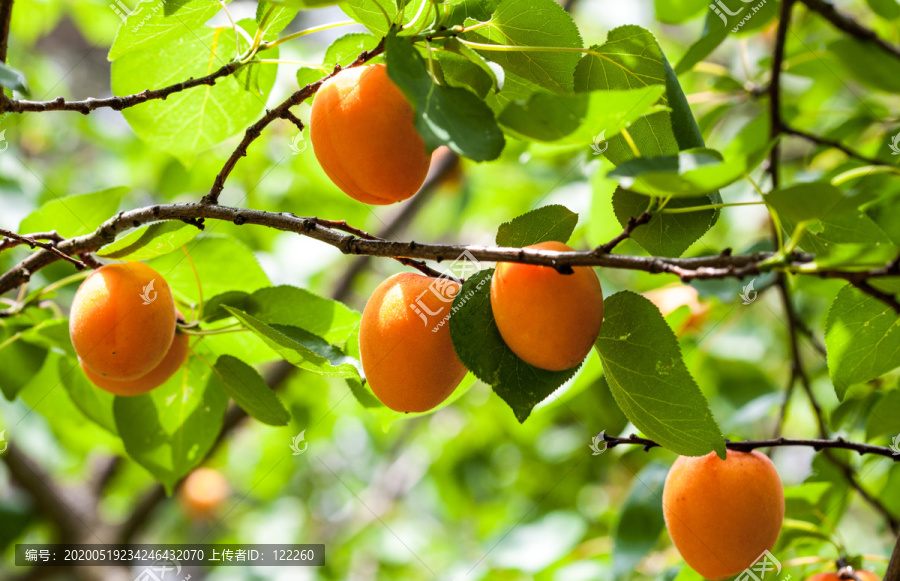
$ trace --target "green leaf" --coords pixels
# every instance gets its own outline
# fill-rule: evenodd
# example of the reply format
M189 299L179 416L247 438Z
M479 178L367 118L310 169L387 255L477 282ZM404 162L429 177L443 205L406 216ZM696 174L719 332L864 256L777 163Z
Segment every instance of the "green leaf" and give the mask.
M373 49L379 43L379 38L371 34L358 32L344 35L336 39L328 48L325 53L322 66L313 68L309 67L300 67L297 71L298 86L303 87L319 80L330 73L337 64L346 65L352 62L364 51Z
M706 194L711 194L741 179L765 159L774 144L774 141L762 149L752 153L749 157L725 159L716 151L703 148L690 149L675 155L637 158L627 161L608 173L607 177L614 179L624 188L632 192L661 197L665 196L693 198Z
M206 322L213 322L233 316L228 311L223 308L225 305L233 307L247 312L246 303L251 294L241 291L226 291L207 300L204 304L201 319Z
M447 21L445 25L449 28L456 25L465 25L467 20L478 22L484 22L490 19L500 2L500 0L457 0L450 3L445 3L444 9L447 11Z
M255 20L256 20L257 26L268 13L269 15L264 28L263 38L269 40L274 39L278 33L285 29L296 16L299 10L304 7L305 2L299 2L296 0L289 2L281 1L261 0L258 2Z
M47 348L35 345L21 340L21 334L28 330L28 326L14 325L5 325L0 321L0 344L6 344L0 350L0 390L8 400L12 401L23 387L41 370L48 353Z
M441 145L446 145L461 155L475 161L485 161L496 159L502 151L505 141L491 110L474 94L464 89L437 85L428 73L423 59L409 42L392 35L386 41L386 57L389 76L411 102L416 113L416 126L430 151Z
M0 86L13 90L18 91L26 96L30 94L24 75L19 71L10 67L4 63L0 63Z
M190 255L190 260L181 252L168 254L149 260L147 264L163 275L173 291L187 300L195 303L199 301L197 278L201 281L204 297L211 297L232 290L251 292L270 285L268 278L251 250L243 242L221 234L205 233L184 247Z
M649 552L654 548L665 525L661 501L664 484L668 473L668 467L658 462L651 462L638 473L633 480L627 496L620 510L613 535L614 544L613 557L613 573L615 581L623 581L631 577L635 569Z
M578 92L662 85L667 88L659 103L671 108L671 113L663 111L646 115L634 122L628 131L642 157L677 155L680 149L703 147L703 142L680 86L652 33L638 26L628 25L610 31L606 44L593 47L579 64L575 76L575 86ZM712 209L688 214L664 214L656 216L651 223L636 230L632 238L650 253L667 256L679 256L715 223L718 213ZM613 197L613 206L616 217L622 226L647 209L647 201L639 195L619 189ZM635 157L628 144L620 134L609 140L605 155L614 164L619 165ZM722 199L716 194L671 201L668 207L677 208L719 203Z
M885 392L879 400L867 415L866 434L866 439L871 440L888 434L892 439L900 432L900 389L895 388Z
M62 379L62 383L76 407L88 418L112 434L118 436L113 408L115 396L93 385L88 379L82 370L75 357L68 357L59 359L59 373Z
M542 91L532 94L526 102L510 102L497 119L505 128L530 139L562 145L569 144L590 145L611 139L649 113L658 110L655 106L664 92L664 86L650 86L631 90L606 90L574 95L559 95Z
M501 225L498 230L496 240L497 246L520 247L528 246L548 241L567 242L573 233L578 221L578 215L561 205L548 205L529 212Z
M187 165L197 154L242 131L262 114L266 98L246 92L248 78L245 71L243 79L233 75L218 80L215 85L203 85L174 95L165 100L152 100L123 111L125 118L138 136L154 148L171 153ZM172 71L177 71L177 79L207 76L231 61L236 54L235 33L229 28L207 28L198 24L195 28L174 27L181 33L161 50L157 45L126 53L113 62L111 78L113 92L118 95L136 93L145 89L163 87L175 82ZM264 94L269 92L274 83L276 66L255 64L257 77L249 87ZM267 58L277 59L277 48L267 51Z
M900 365L900 318L889 306L847 284L837 295L828 313L825 331L825 339L829 372L838 398L842 400L850 386L877 378Z
M395 0L342 0L341 9L354 20L362 24L379 38L387 35L389 29L385 13L391 21L395 21L399 11ZM425 0L412 0L404 5L404 16L399 19L402 25L409 24L409 20L418 13L420 7ZM409 35L416 27L407 27Z
M517 357L504 342L495 322L490 302L490 282L494 269L479 272L467 279L454 300L449 323L454 348L463 364L479 379L489 385L510 407L520 423L526 420L535 406L549 396L564 383L573 377L578 367L558 372L547 371L529 365Z
M247 298L243 310L265 323L285 325L301 328L333 344L344 343L359 325L362 315L339 302L315 294L305 289L286 285L259 289Z
M329 344L325 340L297 327L282 325L268 325L243 311L227 306L222 306L260 338L284 359L299 368L330 377L360 378L359 362L343 353L337 348Z
M747 34L765 27L772 20L776 18L778 10L776 1L763 4L762 9L753 10L759 5L749 6L741 5L732 7L732 11L740 11L733 16L723 13L723 17L710 10L701 37L690 46L675 68L676 74L682 74L692 69L695 65L708 57L728 37L729 33Z
M714 212L710 211L697 211L681 214L656 213L650 222L634 230L630 237L649 253L653 255L669 257L679 257L709 229ZM617 186L612 198L613 210L620 225L624 227L630 218L638 216L648 209L649 201L646 196L628 191ZM671 209L693 207L699 203L696 198L672 198L665 208ZM704 202L709 203L707 199L703 197Z
M845 195L841 190L827 182L809 182L777 189L765 195L765 200L768 206L777 213L780 218L795 223L821 219L827 216L845 214L850 212L856 208L841 203Z
M217 381L236 403L251 416L263 423L276 426L285 425L289 423L291 416L282 403L256 370L239 359L229 355L222 355L217 360L210 381Z
M666 85L666 74L662 53L652 33L638 26L630 25L610 30L606 44L592 47L581 60L575 72L575 89L580 92L609 90L614 89L624 90L655 85ZM675 154L679 151L679 145L673 131L669 112L660 112L640 118L628 130L643 158ZM604 155L617 165L635 156L622 136L618 136L609 140L609 146ZM659 103L668 106L668 97L664 95Z
M837 58L847 73L870 88L894 94L900 93L900 63L895 57L888 54L874 43L861 41L854 38L846 37L831 43L828 48Z
M118 187L87 194L73 195L54 199L46 203L23 219L19 226L19 232L23 234L51 231L56 230L61 236L69 238L90 233L116 212L123 196L128 189L124 187Z
M696 17L708 9L709 0L654 0L654 11L656 19L665 24L679 24Z
M132 397L116 397L113 406L117 430L128 454L164 485L168 493L172 494L176 483L204 459L220 433L228 398L216 382L207 382L210 372L209 368L197 359L192 357L185 371L179 372L163 385L146 394Z
M596 344L610 388L619 406L631 422L642 432L668 449L680 455L700 456L715 450L721 458L725 456L725 441L706 400L684 363L678 341L657 307L645 297L629 291L623 291L608 297L604 304L604 323Z
M894 21L900 18L900 4L898 4L897 0L867 0L867 3L871 10L877 14L882 18L889 21Z
M863 206L862 210L880 229L895 245L900 245L900 195L885 195L878 199Z
M487 25L465 34L465 39L474 42L500 45L579 48L583 46L581 36L571 16L554 0L502 0L497 7ZM482 50L475 47L484 57L497 63L507 70L554 92L570 92L574 89L573 75L580 58L579 52L517 51Z
M504 80L504 70L496 63L490 62L470 47L460 42L458 38L450 37L444 43L444 51L437 53L437 59L441 67L445 82L452 86L470 88L483 99L491 90L498 91L502 88Z
M164 221L144 226L101 248L97 253L100 256L114 259L136 261L148 260L177 250L195 238L201 232L197 227L177 221Z
M198 29L221 10L221 5L205 0L192 0L180 3L173 12L170 6L171 2L166 5L164 10L160 10L159 0L141 0L120 27L108 55L108 60L113 61L130 52L150 52L175 44L184 39L185 34ZM138 75L143 71L135 71Z

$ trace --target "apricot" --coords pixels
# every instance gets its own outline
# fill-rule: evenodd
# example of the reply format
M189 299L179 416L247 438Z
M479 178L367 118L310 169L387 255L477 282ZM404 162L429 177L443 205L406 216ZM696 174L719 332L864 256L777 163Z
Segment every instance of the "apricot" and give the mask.
M219 471L209 468L200 468L195 470L186 478L180 491L180 501L186 512L194 518L208 518L215 514L228 497L230 488L225 478Z
M785 507L782 482L771 460L756 450L748 453L729 450L724 462L713 453L700 457L679 457L673 465L666 479L663 495L664 518L672 541L688 565L707 580L722 580L739 573L754 563L763 552L773 547L780 533Z
M494 317L502 338L516 355L530 365L552 371L566 370L576 366L587 356L599 334L603 318L603 300L601 283L591 267L575 267L573 274L561 274L552 267L506 263L498 263L491 282L491 305ZM561 242L549 241L527 247L541 250L572 251L570 247Z
M402 273L391 276L377 287L369 299L363 312L359 334L361 361L366 378L373 392L384 405L396 411L407 412L423 412L434 408L446 399L455 389L466 374L466 370L454 351L447 322L443 319L449 315L453 297L458 293L460 286L455 282L409 273Z
M424 182L431 161L424 142L415 127L413 108L396 85L389 78L384 64L347 68L324 82L318 91L312 105L310 121L310 135L315 155L327 175L341 190L356 200L370 204L385 205L404 200L415 194Z
M823 573L819 573L807 579L807 581L846 581L834 572L825 572ZM866 571L857 570L853 573L858 577L860 581L881 581L881 578L873 573Z
M133 380L115 380L98 375L85 366L79 357L79 362L85 374L94 385L112 394L122 396L134 396L146 393L163 384L177 372L187 358L189 337L184 334L176 332L175 337L168 351L161 362L153 369L145 375Z
M165 279L149 266L139 262L107 264L87 277L76 292L71 309L69 329L73 346L84 367L101 377L121 381L137 379L145 375L158 366L168 352L174 338L176 319L173 297Z

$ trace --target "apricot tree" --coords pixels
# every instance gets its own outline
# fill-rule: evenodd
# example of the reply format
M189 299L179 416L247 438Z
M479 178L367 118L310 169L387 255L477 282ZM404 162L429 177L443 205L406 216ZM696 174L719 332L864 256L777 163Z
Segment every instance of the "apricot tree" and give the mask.
M390 578L434 578L436 572L349 485L348 437L302 469L277 469L305 452L303 437L323 439L339 414L369 422L362 438L394 438L385 459L413 440L442 444L409 474L428 474L433 515L462 514L476 524L445 533L458 554L441 558L441 567L500 579L509 568L544 578L576 578L570 562L603 562L590 578L692 580L768 573L751 567L776 563L780 576L868 580L888 564L884 579L900 581L900 505L894 492L900 475L900 212L897 18L897 0L834 6L824 0L655 0L651 30L638 24L606 25L613 2L536 0L141 0L134 5L0 0L0 110L3 126L0 261L0 436L4 465L54 527L34 534L73 543L148 540L145 527L176 492L189 518L167 531L187 543L201 520L216 528L249 496L263 504L279 494L304 494L322 537L337 545L327 578L350 578L364 568L349 557L352 538L329 493L346 490L403 545L409 564L397 570L375 558ZM73 82L72 98L57 96L56 61L37 58L57 27L107 51L110 96L95 97ZM76 500L21 433L44 429L74 466L99 465ZM525 520L562 554L533 566L489 556L514 543ZM386 459L380 469L351 476L385 506L397 506L407 490ZM479 520L499 490L536 501L503 532ZM492 472L515 475L524 455L504 447L531 436L527 472L551 475L521 490L483 485ZM228 465L247 432L263 450L251 467ZM0 536L0 549L32 533L30 511ZM455 430L478 453L444 451L442 436ZM566 428L578 432L580 453L557 454ZM79 567L79 579L116 574ZM477 530L476 550L455 537ZM322 24L321 14L351 18ZM841 522L857 535L848 543Z

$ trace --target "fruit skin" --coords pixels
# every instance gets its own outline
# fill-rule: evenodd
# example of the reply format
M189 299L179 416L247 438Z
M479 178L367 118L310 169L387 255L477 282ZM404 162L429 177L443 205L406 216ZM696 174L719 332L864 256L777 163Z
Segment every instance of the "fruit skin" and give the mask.
M429 288L437 279L411 273L401 273L390 277L377 287L369 299L363 312L359 335L362 366L369 384L380 401L393 410L403 412L423 412L436 407L452 393L466 375L466 370L453 349L448 324L437 326L450 311L451 302L445 300L453 298L461 287L452 281L443 289L444 301ZM419 300L429 312L441 311L424 321L412 308Z
M161 362L169 350L174 337L176 315L172 294L164 278L152 268L140 262L107 264L92 273L81 285L75 295L71 310L69 328L73 346L83 365L99 376L120 381L136 379L147 374ZM154 299L148 305L141 295ZM145 290L152 280L154 288Z
M667 477L663 494L664 517L672 541L690 567L709 580L721 580L737 574L755 562L762 553L775 545L781 529L785 507L782 483L771 459L756 451L747 453L728 450L726 461L721 460L713 453L700 457L678 457Z
M185 510L192 518L208 518L214 516L229 495L230 488L226 479L219 471L208 468L197 468L185 480L180 490L180 501Z
M415 127L413 109L396 85L389 78L384 64L348 68L329 79L319 89L313 102L310 120L310 135L315 154L324 171L337 186L354 199L369 204L386 205L407 199L417 192L424 181L430 165L430 158L423 141Z
M177 372L187 358L189 338L186 334L176 332L174 339L167 353L159 364L147 374L136 379L120 381L107 378L96 374L84 365L79 357L79 362L85 374L94 385L112 394L122 396L134 396L146 393L165 383L169 378Z
M834 572L827 572L823 573L819 573L807 579L807 581L844 581ZM856 570L855 575L862 581L881 581L881 578L873 573L866 571Z
M599 334L603 319L603 298L601 285L595 271L589 267L574 267L574 274L562 275L551 267L499 262L491 281L491 305L496 324L505 342L516 355L530 365L552 371L562 371L576 366L587 356ZM540 250L573 251L570 247L561 242L549 241L527 247Z

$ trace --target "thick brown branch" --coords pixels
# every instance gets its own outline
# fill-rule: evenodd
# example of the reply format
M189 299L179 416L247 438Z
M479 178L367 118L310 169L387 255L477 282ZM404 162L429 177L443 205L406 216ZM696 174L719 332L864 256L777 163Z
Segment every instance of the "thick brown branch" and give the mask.
M97 99L91 98L80 101L68 101L61 97L48 101L8 100L5 104L0 104L0 113L7 112L19 113L28 112L63 111L77 111L85 115L98 108L108 107L118 111L127 108L155 99L165 99L172 94L203 85L214 85L218 79L233 74L241 65L236 62L231 62L207 76L189 80L171 85L164 88L153 90L149 89L136 94Z
M892 164L863 155L857 152L837 141L826 138L785 126L782 126L782 132L786 134L796 136L804 139L810 142L840 150L848 156L859 160L871 165L876 165L887 166Z
M892 553L887 570L884 577L884 581L900 581L900 537L899 535Z
M838 29L848 33L862 40L871 41L889 54L900 59L900 49L884 40L873 30L864 26L851 17L837 10L835 6L825 0L801 0L808 8L818 13L834 25Z
M230 156L216 177L209 193L200 202L208 204L216 204L225 182L240 158L247 155L249 145L259 137L264 129L276 119L280 118L290 120L302 131L303 125L301 121L290 112L290 108L300 104L316 93L324 82L341 71L342 67L338 65L329 75L296 91L287 99L272 110L267 110L265 115L255 123L247 128L241 141L238 146ZM372 51L366 51L360 54L357 59L344 68L359 66L367 62L384 51L384 38Z
M883 456L891 459L896 462L900 462L900 455L894 455L893 449L874 445L849 441L840 438L832 439L800 439L777 438L764 440L726 441L726 447L732 450L745 452L762 448L803 446L812 448L817 451L828 449L843 449L855 451L861 455L871 454ZM613 436L603 433L603 439L609 449L619 445L641 445L646 450L662 446L653 440L632 435L626 438Z

